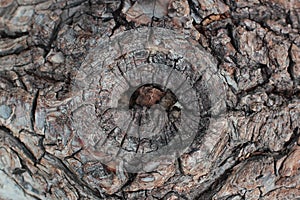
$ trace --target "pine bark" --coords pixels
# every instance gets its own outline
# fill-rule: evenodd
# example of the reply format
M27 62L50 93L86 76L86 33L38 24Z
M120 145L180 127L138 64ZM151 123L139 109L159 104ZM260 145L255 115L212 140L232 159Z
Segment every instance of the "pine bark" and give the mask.
M296 0L238 0L119 0L1 0L0 5L0 193L0 199L206 199L300 199L300 133L299 129L300 93L300 2ZM139 130L138 136L125 131L134 123L143 124L150 120L154 135L145 135ZM168 125L161 127L157 126L156 121L147 115L141 107L150 107L156 105L152 112ZM123 161L110 160L102 152L115 154ZM143 156L135 156L136 162L122 163L135 152ZM155 134L160 127L164 135ZM115 102L119 109L110 109ZM132 122L127 122L133 114L135 118ZM182 136L174 133L183 130ZM122 121L116 121L120 114ZM138 88L141 83L147 86Z

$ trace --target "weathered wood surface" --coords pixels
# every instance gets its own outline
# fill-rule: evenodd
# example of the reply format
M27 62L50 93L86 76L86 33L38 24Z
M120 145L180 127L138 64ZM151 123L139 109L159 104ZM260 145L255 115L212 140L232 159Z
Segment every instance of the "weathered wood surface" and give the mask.
M233 199L300 199L300 157L299 118L300 104L299 98L300 66L300 2L296 0L285 1L277 0L238 0L158 0L154 1L80 0L1 0L0 5L0 191L0 199Z

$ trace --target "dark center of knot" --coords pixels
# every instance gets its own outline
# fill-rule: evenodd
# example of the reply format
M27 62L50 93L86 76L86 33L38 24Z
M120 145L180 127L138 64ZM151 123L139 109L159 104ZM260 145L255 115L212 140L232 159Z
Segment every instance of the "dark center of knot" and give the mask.
M177 101L177 99L175 95L172 91L168 89L165 92L162 88L162 86L154 84L145 84L136 89L132 95L130 99L129 106L130 109L137 107L145 107L149 108L155 104L159 104L167 110L169 110Z

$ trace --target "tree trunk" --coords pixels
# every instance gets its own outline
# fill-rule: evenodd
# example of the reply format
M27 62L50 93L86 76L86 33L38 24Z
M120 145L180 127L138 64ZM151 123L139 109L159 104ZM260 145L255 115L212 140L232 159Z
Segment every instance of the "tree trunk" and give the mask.
M247 0L152 0L70 0L1 0L0 5L0 94L0 199L206 199L300 199L299 81L300 77L300 2L296 0L285 1Z

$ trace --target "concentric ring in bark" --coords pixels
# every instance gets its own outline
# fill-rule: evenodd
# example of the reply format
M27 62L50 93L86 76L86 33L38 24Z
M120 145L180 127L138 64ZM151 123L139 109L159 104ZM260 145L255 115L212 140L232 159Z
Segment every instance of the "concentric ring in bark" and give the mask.
M115 169L119 166L129 172L149 171L150 163L158 162L163 159L172 160L184 153L190 146L197 135L205 134L203 130L199 133L200 127L209 127L209 120L203 120L220 113L224 106L222 98L222 82L217 75L217 69L213 58L201 47L194 41L174 31L160 28L142 28L140 29L127 31L100 43L97 48L92 50L73 81L73 89L78 96L72 102L72 126L83 143L85 148L90 154L88 159L100 161L109 167Z

